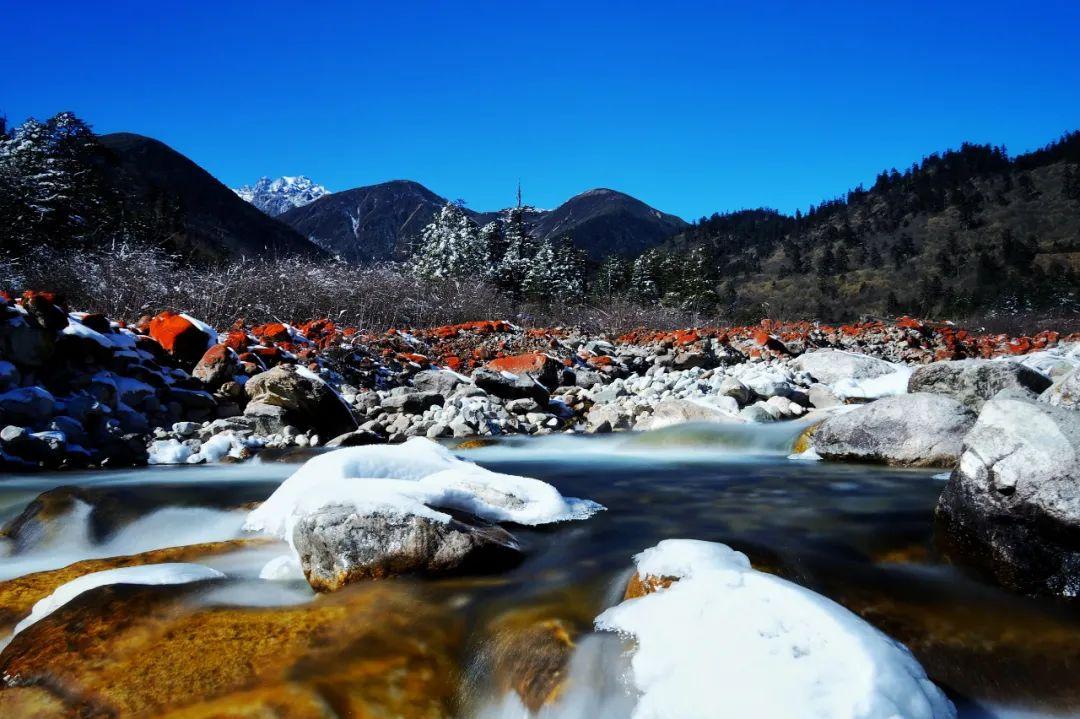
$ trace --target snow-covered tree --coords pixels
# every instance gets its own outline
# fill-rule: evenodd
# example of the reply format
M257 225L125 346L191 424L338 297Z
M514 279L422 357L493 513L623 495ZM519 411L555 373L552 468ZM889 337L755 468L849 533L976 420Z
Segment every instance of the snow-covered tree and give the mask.
M626 291L630 270L630 265L626 260L616 255L609 255L602 263L593 281L591 292L599 298L608 298Z
M475 222L465 214L461 207L449 202L422 231L419 246L410 263L414 274L424 278L481 278L489 265L487 249Z
M505 291L515 296L522 294L526 278L532 266L532 261L539 250L536 240L529 233L525 221L526 207L519 206L508 210L503 219L502 225L503 229L502 233L505 250L491 276L496 285Z
M661 261L660 254L656 249L647 251L634 260L630 273L629 292L632 297L642 302L655 301L660 295L660 266Z

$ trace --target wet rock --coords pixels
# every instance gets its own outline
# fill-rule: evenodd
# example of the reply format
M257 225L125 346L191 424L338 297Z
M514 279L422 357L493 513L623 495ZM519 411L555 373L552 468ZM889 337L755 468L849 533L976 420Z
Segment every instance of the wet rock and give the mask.
M964 436L975 422L975 414L954 399L936 394L916 393L880 399L843 414L832 416L823 422L812 437L812 448L825 459L920 467L952 467L959 458Z
M868 379L893 373L897 370L896 366L889 362L867 355L837 350L824 349L805 353L791 361L791 366L796 370L806 372L818 382L831 385L846 379Z
M940 498L936 512L952 552L989 570L1000 583L1018 592L1074 598L1080 596L1080 450L1080 413L1042 403L1000 396L986 402L972 431L965 437L963 454Z
M290 422L304 428L314 428L320 435L333 437L356 429L357 425L349 409L335 392L321 380L298 370L294 365L281 365L251 377L244 386L251 403L245 410L245 415L250 416L251 404L276 406L283 408Z
M498 693L515 692L530 712L538 712L546 705L553 703L560 693L566 680L567 669L575 647L574 639L579 633L578 626L562 617L533 617L534 612L522 611L503 616L490 629L492 637L484 655L485 665L495 676Z
M215 339L204 330L182 315L166 310L149 321L148 334L159 343L164 350L174 357L184 362L195 363L199 361Z
M251 401L246 405L243 416L245 420L258 435L269 435L281 433L288 424L287 412L284 407L268 404L261 402Z
M19 385L21 374L15 365L5 360L0 360L0 392L5 392Z
M476 387L499 398L510 400L526 398L532 398L543 406L548 403L550 395L548 389L526 374L518 374L506 373L486 368L478 368L473 372L472 379Z
M226 717L399 717L439 719L452 715L462 631L460 620L437 602L429 601L405 583L378 583L303 605L271 608L201 607L188 600L199 587L142 587L117 585L89 591L17 635L0 657L0 669L10 684L0 690L0 707L11 685L43 687L64 705L66 716L131 716L215 719Z
M1076 410L1080 410L1080 367L1061 377L1051 386L1042 392L1039 397L1039 401L1055 406Z
M682 399L667 399L661 401L654 407L652 417L640 424L645 425L635 428L656 429L691 422L737 422L741 421L734 415L738 412L738 406L735 400L729 397L720 397L715 399L713 404Z
M308 583L318 591L335 591L353 582L411 573L434 575L463 571L489 571L505 567L518 560L520 552L516 540L505 530L462 515L445 522L415 515L399 516L376 512L362 515L352 508L338 506L326 508L301 518L294 531L293 541Z
M239 358L235 351L223 344L213 346L204 353L192 372L192 376L200 380L211 390L216 390L226 383L231 381L240 371L240 365Z
M920 367L911 375L908 385L908 392L925 392L939 394L950 397L978 412L986 401L1002 390L1012 390L1029 395L1033 399L1051 385L1051 381L1040 373L1016 362L967 359L965 360L936 362Z

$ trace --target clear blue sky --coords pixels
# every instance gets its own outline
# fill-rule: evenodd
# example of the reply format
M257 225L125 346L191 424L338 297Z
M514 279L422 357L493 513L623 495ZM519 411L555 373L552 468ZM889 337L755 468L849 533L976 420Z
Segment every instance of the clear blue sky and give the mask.
M789 211L832 197L892 166L905 167L925 154L968 140L1004 144L1014 153L1043 145L1066 130L1080 128L1080 2L741 2L415 2L20 2L5 0L0 25L0 111L14 121L71 108L101 132L132 131L160 138L233 186L264 175L305 174L335 190L397 178L412 178L451 198L464 198L476 210L510 205L519 176L528 202L547 208L589 187L614 187L688 219L717 211L764 205Z

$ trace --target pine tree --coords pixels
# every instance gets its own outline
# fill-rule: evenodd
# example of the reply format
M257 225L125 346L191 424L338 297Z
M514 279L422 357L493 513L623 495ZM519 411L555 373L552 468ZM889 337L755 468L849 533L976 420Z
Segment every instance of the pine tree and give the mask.
M513 296L518 297L522 294L525 280L530 270L533 260L539 249L535 240L529 233L525 223L526 207L518 206L507 211L503 221L503 235L506 249L493 274L492 278L496 285Z
M602 299L607 298L623 293L627 289L630 268L627 261L616 255L609 255L602 263L592 283L592 294Z
M647 302L654 301L660 297L660 290L658 273L659 253L656 249L647 251L635 259L631 269L629 289L632 297L641 302Z
M466 216L461 207L453 203L448 203L422 232L418 249L410 262L412 270L417 276L429 279L462 278L473 278L482 276L488 265L487 249L474 222Z

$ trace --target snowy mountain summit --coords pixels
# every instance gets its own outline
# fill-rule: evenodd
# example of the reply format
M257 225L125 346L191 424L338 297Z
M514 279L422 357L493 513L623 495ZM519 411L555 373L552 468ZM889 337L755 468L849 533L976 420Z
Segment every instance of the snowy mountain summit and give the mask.
M304 206L330 193L324 186L316 184L307 176L284 176L274 179L266 177L261 178L253 185L246 185L233 191L240 197L272 217L276 217L294 208Z

